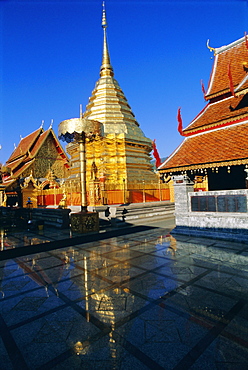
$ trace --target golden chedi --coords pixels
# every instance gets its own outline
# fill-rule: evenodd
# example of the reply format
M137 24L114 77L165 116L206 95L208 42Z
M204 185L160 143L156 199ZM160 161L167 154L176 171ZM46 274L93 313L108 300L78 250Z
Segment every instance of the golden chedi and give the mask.
M86 141L86 176L88 199L89 205L108 203L132 202L129 196L129 190L140 189L146 184L151 183L158 184L158 179L152 168L150 153L152 149L152 141L146 137L139 126L123 92L114 76L114 72L110 60L108 48L106 30L107 26L105 10L103 5L102 29L103 27L103 51L102 64L100 70L100 77L96 84L88 103L86 110L81 116L89 120L100 121L103 125L103 136L91 142ZM79 156L77 143L72 143L67 146L67 150L71 157L71 171L69 183L71 188L71 194L78 190Z

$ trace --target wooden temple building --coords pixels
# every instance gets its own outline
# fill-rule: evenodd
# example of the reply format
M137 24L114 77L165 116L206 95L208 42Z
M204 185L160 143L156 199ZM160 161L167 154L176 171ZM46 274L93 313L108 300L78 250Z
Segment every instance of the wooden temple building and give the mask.
M41 127L24 138L21 139L19 144L12 153L5 166L6 172L2 174L0 193L1 206L14 206L25 207L29 201L33 207L53 205L57 207L65 192L65 180L68 176L69 160L51 126L47 131Z
M195 182L195 190L217 190L240 189L246 188L248 168L248 124L248 42L246 36L230 44L216 49L211 48L214 53L214 62L207 90L205 94L206 106L187 127L183 129L180 109L178 113L178 130L184 138L183 142L162 164L158 169L165 182L169 180L171 175L185 174Z

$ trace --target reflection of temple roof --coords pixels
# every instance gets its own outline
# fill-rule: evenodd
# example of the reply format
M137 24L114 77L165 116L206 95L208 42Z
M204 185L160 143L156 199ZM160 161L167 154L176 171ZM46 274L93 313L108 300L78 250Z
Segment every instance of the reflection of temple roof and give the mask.
M17 258L16 260L17 264L21 267L26 275L38 285L47 288L49 285L54 288L56 295L57 291L56 286L61 279L62 278L65 266L65 263L62 261L61 265L56 266L52 269L44 263L44 267L43 264L44 260L40 259L27 260L24 258Z
M248 126L248 42L243 38L230 44L230 45L215 49L215 58L208 89L204 98L209 101L205 107L187 127L182 130L182 134L185 138L181 145L172 153L160 167L160 170L167 172L182 171L196 169L245 164L248 164L248 146L247 142ZM232 82L234 87L232 92Z

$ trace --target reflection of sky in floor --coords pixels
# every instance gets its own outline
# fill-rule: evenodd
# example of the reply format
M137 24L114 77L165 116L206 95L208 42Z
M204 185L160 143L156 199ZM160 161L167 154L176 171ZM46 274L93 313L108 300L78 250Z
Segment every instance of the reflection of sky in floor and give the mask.
M247 316L248 278L247 258L248 246L236 243L220 242L208 239L201 241L182 237L175 238L168 234L168 230L159 228L119 236L34 254L0 262L0 352L8 369L14 364L12 351L19 360L19 368L56 368L123 369L133 367L138 369L153 368L211 368L246 369L248 352ZM49 234L8 235L4 237L12 246L34 245L56 237L52 230Z

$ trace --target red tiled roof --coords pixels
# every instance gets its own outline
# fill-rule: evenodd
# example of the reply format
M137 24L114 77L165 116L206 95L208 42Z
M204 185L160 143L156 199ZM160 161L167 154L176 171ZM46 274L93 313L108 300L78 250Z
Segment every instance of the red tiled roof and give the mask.
M52 135L53 139L54 139L56 148L58 153L59 159L63 160L66 167L69 167L68 160L60 144L51 128L45 131L41 127L35 131L21 140L18 146L12 154L6 163L6 165L11 169L12 175L6 179L5 183L6 185L11 183L17 178L32 164L36 157L39 150L49 135Z
M183 142L161 166L159 169L163 172L173 172L179 170L184 170L198 168L207 168L220 165L219 166L235 164L248 163L248 122L244 123L238 124L210 131L185 138Z
M19 158L15 160L11 161L13 162L8 163L8 168L10 168L12 170L18 166L23 160L23 157Z
M248 71L248 50L245 41L244 37L229 45L216 49L216 54L215 59L207 92L206 93L206 99L208 100L218 95L221 95L225 93L230 92L230 87L228 73L228 67L230 62L231 73L234 87L235 89L247 75ZM243 89L248 87L248 81L246 81L242 88Z
M182 170L208 168L220 166L239 164L248 164L248 59L248 50L245 37L228 45L215 50L215 59L208 89L205 98L210 101L205 108L198 115L182 132L186 137L184 141L160 167L159 170L166 172L173 172ZM236 97L232 97L230 89L230 81L228 75L228 67L230 63L234 89Z
M30 149L30 148L35 141L43 131L42 127L41 129L40 127L39 129L33 132L24 138L23 137L17 147L11 155L7 162L6 163L7 166L9 166L9 164L18 158L22 157L26 155Z
M40 135L36 141L30 152L31 157L34 157L35 155L41 147L42 143L44 142L48 135L50 131L51 130L48 130L44 132L40 134Z
M248 117L248 95L242 95L235 98L231 96L228 98L207 105L203 111L194 119L188 127L182 131L186 134L192 133L198 130L204 129L216 126Z

